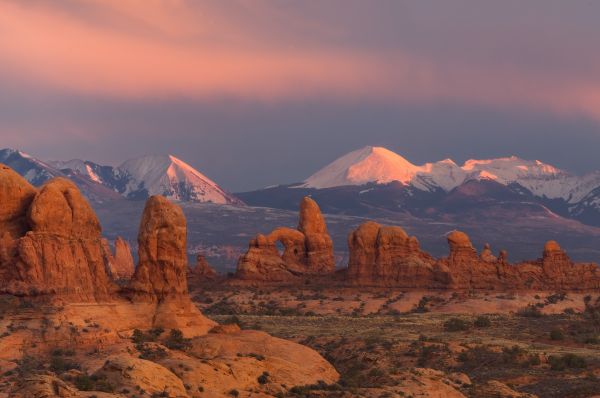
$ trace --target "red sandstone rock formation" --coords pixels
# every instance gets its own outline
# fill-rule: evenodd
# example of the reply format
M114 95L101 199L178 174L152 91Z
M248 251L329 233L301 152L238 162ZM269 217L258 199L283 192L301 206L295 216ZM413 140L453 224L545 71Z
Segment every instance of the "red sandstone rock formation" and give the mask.
M115 247L114 264L111 270L113 278L123 280L129 280L133 275L135 271L135 267L133 257L131 253L131 248L128 242L121 237L117 237L115 241Z
M180 207L173 204L161 196L152 196L147 202L143 213L138 234L139 262L131 281L130 288L137 293L144 293L152 299L160 300L171 295L180 295L187 294L186 272L187 268L187 257L185 252L187 231L185 217Z
M186 220L181 208L161 196L153 196L147 200L142 217L138 236L139 256L139 262L131 281L125 290L134 302L151 302L156 304L153 326L157 327L185 329L206 332L216 324L201 314L189 298L187 285Z
M474 248L468 236L461 231L454 231L447 236L450 252L448 257L436 260L419 249L415 238L411 238L399 227L384 227L372 222L366 222L349 235L350 260L346 274L347 279L351 284L382 286L393 286L409 288L431 288L497 290L531 289L546 290L583 290L600 289L600 268L595 264L573 263L556 242L550 241L545 245L543 257L537 260L524 262L514 265L508 264L506 251L501 251L497 258L492 253L490 247L486 244L480 256Z
M210 280L214 280L218 276L216 271L210 266L206 259L202 254L198 254L196 258L196 263L194 267L189 269L189 276L195 280L193 281L200 282Z
M0 235L7 234L9 238L14 239L22 236L28 229L27 217L27 212L36 193L35 188L29 184L26 180L7 166L0 164Z
M74 301L92 301L108 299L115 291L115 287L106 273L108 255L102 241L100 225L94 212L73 183L66 179L54 178L41 187L30 202L24 224L22 215L24 206L28 203L32 187L23 180L14 179L6 170L0 180L2 186L17 184L12 194L3 190L0 202L15 203L15 198L20 198L20 206L13 206L15 217L5 221L4 229L13 239L7 239L7 234L3 235L1 252L3 258L0 273L4 282L2 291L10 294L68 299Z
M309 197L304 197L300 205L300 210L298 230L305 235L306 261L306 265L308 269L308 273L326 273L333 272L335 268L335 263L333 253L333 244L326 225L325 220L317 203Z
M305 197L301 203L299 224L297 230L282 227L274 230L268 235L259 235L250 241L248 252L239 258L236 274L237 279L275 282L292 281L302 276L319 275L325 275L333 272L335 268L333 253L333 246L323 217L317 204L312 199ZM277 248L277 242L281 242L285 248L281 255Z
M409 237L402 228L394 226L382 226L373 222L365 222L347 237L350 250L350 258L348 268L348 275L354 284L394 286L395 285L417 287L432 287L431 283L434 279L434 269L435 259L420 250L418 240L414 237Z

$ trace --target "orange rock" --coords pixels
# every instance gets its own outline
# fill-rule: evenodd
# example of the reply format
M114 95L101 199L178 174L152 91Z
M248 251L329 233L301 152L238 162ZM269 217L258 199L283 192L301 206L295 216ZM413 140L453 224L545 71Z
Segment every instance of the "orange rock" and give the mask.
M170 295L183 295L188 293L186 275L187 268L186 241L186 220L180 207L170 202L162 196L149 197L143 212L138 235L138 248L139 262L131 281L130 288L138 293L143 293L156 300L160 300Z
M134 302L151 302L156 303L153 326L174 329L180 329L188 335L204 334L214 326L216 323L204 317L192 302L188 294L187 278L186 229L186 219L180 207L170 202L162 196L152 196L147 201L143 212L138 236L139 262L131 281L124 291Z
M120 237L115 240L115 251L113 267L111 267L111 272L114 279L123 280L129 280L133 275L135 271L135 267L133 257L131 253L131 248L128 242Z
M305 197L301 203L298 230L283 227L277 228L266 236L260 234L250 241L248 251L239 259L235 278L245 280L276 282L287 282L297 280L300 276L326 275L332 273L335 268L332 242L327 230L324 219L317 204L312 199ZM283 253L279 253L277 246L278 241L284 246Z
M16 253L11 267L2 269L6 282L4 291L10 294L36 296L46 296L50 298L60 298L84 302L110 299L116 288L107 274L109 256L102 241L100 225L93 210L73 183L66 179L56 178L47 182L35 196L28 211L28 223L32 229L16 241Z
M191 276L197 281L202 281L215 279L217 277L217 273L209 264L206 259L202 254L198 254L196 258L196 262L195 266L191 270Z
M300 213L298 230L305 235L306 261L306 265L308 269L308 273L326 273L333 272L335 268L335 263L333 253L333 244L330 236L328 232L324 218L317 203L309 197L304 197L300 205Z
M350 257L347 274L353 284L388 286L428 287L435 278L433 265L435 261L432 257L420 250L418 240L414 237L409 237L402 228L395 226L382 226L373 222L365 222L349 235L348 240L350 251Z
M20 237L28 230L28 225L26 216L30 205L36 193L35 188L29 184L26 180L7 166L0 164L0 235L6 233L13 239Z

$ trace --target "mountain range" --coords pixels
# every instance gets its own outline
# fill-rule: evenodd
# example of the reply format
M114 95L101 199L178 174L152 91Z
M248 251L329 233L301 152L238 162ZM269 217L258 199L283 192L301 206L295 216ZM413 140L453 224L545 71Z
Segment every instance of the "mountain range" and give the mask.
M157 193L179 202L208 202L220 204L260 206L294 210L304 196L309 195L318 201L325 213L380 217L390 213L406 213L416 217L434 220L475 220L485 213L485 217L561 217L600 227L600 170L579 176L537 160L525 160L514 156L502 158L477 160L471 159L459 165L450 159L419 165L415 165L400 155L383 147L367 146L336 159L301 182L233 194L228 193L215 182L188 164L172 155L150 155L128 160L116 167L98 164L89 160L43 161L21 151L10 149L0 150L0 161L15 169L34 185L39 185L57 175L74 180L89 199L95 202L103 202L123 198L137 200Z
M556 239L578 261L600 261L600 172L577 176L538 161L530 161L512 157L484 160L470 160L459 166L451 160L415 165L386 148L366 147L341 157L301 182L230 194L213 181L181 160L171 155L152 155L126 161L117 167L102 165L87 160L43 161L18 150L8 149L0 150L0 161L14 169L36 186L53 177L60 176L72 179L92 203L101 220L105 235L112 239L122 235L135 247L137 222L143 209L143 199L154 194L162 194L180 203L188 219L188 247L191 254L204 253L212 264L223 270L234 270L237 257L247 248L248 240L256 233L264 233L282 225L293 227L297 224L297 209L302 198L308 194L316 200L325 214L338 259L346 258L346 239L349 231L369 218L383 224L399 225L418 237L422 247L437 256L445 255L444 238L449 231L459 229L469 233L478 248L488 241L508 250L512 260L530 259L545 240Z
M449 217L460 218L472 218L483 212L487 212L486 216L496 215L510 217L526 216L561 217L577 220L587 225L600 226L600 171L578 176L539 161L524 160L514 156L494 159L467 160L461 167L450 159L419 165L413 164L398 154L382 147L367 146L338 158L300 183L276 186L254 191L235 194L250 205L293 209L306 194L315 198L327 213L380 216L390 212L405 212L417 217L441 220Z
M0 154L0 162L9 166L25 177L31 183L37 186L54 177L60 176L72 179L92 202L102 202L123 198L136 200L159 194L175 201L204 202L239 205L243 204L238 198L222 189L219 185L186 163L172 155L150 155L126 161L117 167L102 165L90 161L77 159L66 161L42 161L24 152L12 149L1 149Z

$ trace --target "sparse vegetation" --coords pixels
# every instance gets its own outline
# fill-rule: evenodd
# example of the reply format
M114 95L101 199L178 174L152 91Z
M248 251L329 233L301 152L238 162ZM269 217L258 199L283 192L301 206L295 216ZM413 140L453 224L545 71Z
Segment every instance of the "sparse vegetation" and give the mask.
M468 321L458 318L454 317L444 322L443 326L445 331L452 332L466 331L470 329L471 325Z

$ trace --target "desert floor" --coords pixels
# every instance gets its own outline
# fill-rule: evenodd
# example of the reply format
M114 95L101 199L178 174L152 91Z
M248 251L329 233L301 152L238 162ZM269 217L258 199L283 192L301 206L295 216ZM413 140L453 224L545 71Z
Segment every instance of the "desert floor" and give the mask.
M411 396L410 382L414 379L423 383L422 372L452 385L468 397L503 396L526 397L532 394L542 397L590 397L600 394L600 318L598 294L545 292L507 293L409 291L397 289L367 289L308 287L304 288L280 287L264 288L215 286L198 289L193 295L195 301L205 314L220 322L237 323L244 329L257 329L310 346L319 352L335 366L342 376L337 385L318 385L295 389L292 393L298 396L367 396L378 397ZM425 396L422 388L415 388L415 396ZM489 394L506 389L502 396Z

